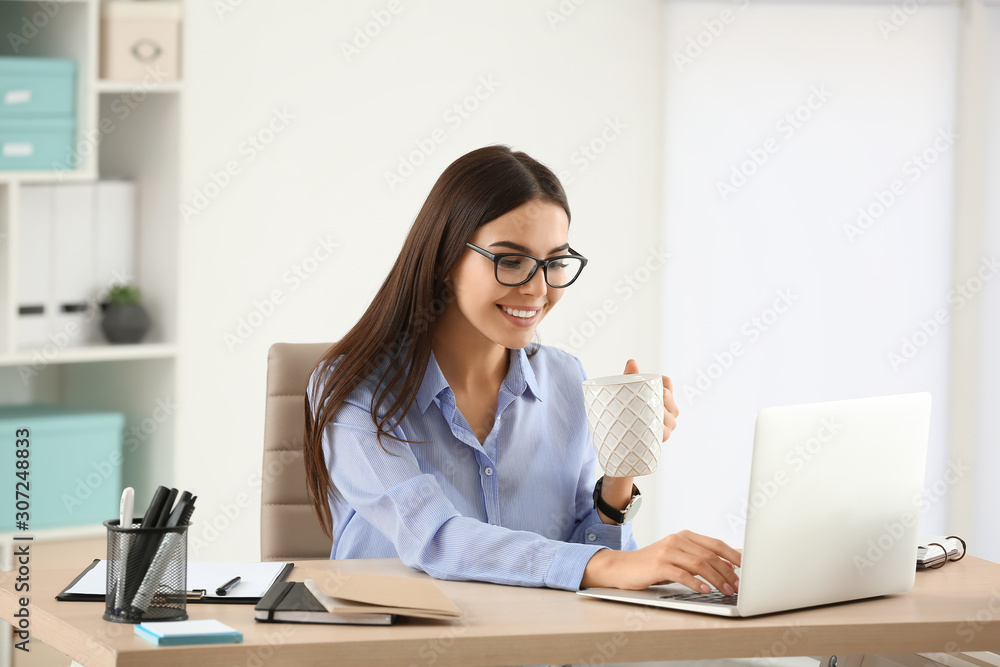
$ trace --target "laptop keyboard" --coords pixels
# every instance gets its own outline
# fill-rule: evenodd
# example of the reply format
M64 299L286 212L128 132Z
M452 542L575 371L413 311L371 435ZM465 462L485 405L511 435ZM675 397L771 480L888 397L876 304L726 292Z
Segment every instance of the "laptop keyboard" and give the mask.
M688 593L661 595L659 599L686 601L733 606L737 605L738 593L730 596L717 591L714 591L706 594L698 593Z

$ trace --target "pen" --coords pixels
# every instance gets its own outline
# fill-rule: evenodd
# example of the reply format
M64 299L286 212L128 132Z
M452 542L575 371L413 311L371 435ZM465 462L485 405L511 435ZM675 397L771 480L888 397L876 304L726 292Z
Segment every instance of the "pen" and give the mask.
M172 561L174 552L182 540L177 533L167 533L158 544L154 544L152 548L156 550L132 599L131 604L134 613L145 613L152 601L161 579ZM197 496L192 496L179 514L174 514L175 521L168 521L166 527L173 527L188 524L194 509L194 502Z
M126 583L125 590L125 603L128 604L133 600L137 590L144 578L157 547L159 540L148 534L139 534L130 548L128 557L130 566L134 566L133 574ZM162 506L169 493L169 489L161 485L155 490L148 507L142 519L140 527L145 528L157 527L157 521L162 510Z
M226 595L232 588L240 582L241 578L240 576L237 576L232 579L216 589L216 595L222 596Z
M124 605L125 597L124 585L125 585L126 566L131 539L134 535L126 534L120 535L119 550L120 567L115 596L115 614L119 615ZM119 528L128 529L132 527L134 500L134 491L133 487L126 487L123 492L120 503L120 515Z
M174 488L171 488L162 506L159 516L156 521L155 526L160 527L166 526L174 504L174 502L178 494L178 489Z

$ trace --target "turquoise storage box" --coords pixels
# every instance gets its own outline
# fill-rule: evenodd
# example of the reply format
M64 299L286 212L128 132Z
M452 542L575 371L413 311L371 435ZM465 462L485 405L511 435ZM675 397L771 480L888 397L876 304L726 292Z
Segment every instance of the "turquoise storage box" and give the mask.
M60 117L64 118L75 116L75 86L77 67L76 61L63 59L2 56L0 60L0 118L19 117Z
M0 170L45 170L72 169L76 167L75 153L72 149L76 133L76 123L73 117L63 119L16 119L8 118L0 119Z
M0 405L0 436L5 454L0 472L0 497L6 510L0 514L0 530L30 534L32 530L83 525L100 525L103 521L118 517L122 486L122 450L124 417L122 413L92 411L45 404ZM27 469L27 496L17 495L15 485L23 481L16 474ZM28 429L28 446L17 446L18 429ZM24 516L16 516L19 511L27 511L27 530L21 530L15 523ZM29 450L30 457L18 457L17 451Z

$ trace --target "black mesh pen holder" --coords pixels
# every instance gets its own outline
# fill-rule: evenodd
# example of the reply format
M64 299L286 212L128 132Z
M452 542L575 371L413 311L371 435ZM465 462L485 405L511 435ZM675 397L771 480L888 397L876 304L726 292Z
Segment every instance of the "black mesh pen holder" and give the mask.
M135 518L131 528L120 527L118 519L103 522L107 529L106 591L104 619L112 622L137 623L148 621L180 621L189 618L186 612L187 534L189 523L175 527L147 528L137 527L143 518Z

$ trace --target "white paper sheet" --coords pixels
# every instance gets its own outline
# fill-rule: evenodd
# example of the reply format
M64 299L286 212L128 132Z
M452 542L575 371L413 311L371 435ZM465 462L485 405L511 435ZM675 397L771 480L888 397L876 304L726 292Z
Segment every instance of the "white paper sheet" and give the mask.
M214 597L222 600L226 597L262 597L273 583L287 563L283 562L208 562L188 561L186 586L188 590L206 589L205 598ZM102 595L106 593L106 560L101 560L82 577L67 593ZM241 576L241 581L230 589L227 596L216 596L216 589L236 576Z

